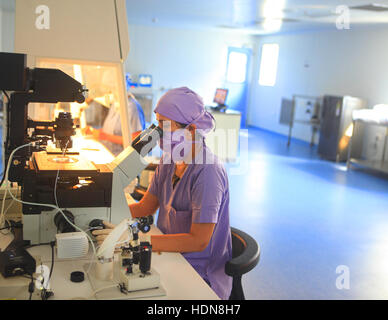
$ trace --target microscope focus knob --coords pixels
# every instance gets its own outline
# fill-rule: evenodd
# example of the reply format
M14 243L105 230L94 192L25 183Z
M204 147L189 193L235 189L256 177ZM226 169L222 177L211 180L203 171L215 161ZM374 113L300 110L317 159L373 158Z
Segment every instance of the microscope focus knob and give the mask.
M153 223L153 216L151 215L148 216L139 218L138 225L139 230L145 233L149 232Z

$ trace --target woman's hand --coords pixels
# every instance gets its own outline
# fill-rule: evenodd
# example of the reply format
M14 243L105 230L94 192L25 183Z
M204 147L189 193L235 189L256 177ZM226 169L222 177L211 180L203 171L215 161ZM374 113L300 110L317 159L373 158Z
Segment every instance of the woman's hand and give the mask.
M92 233L95 237L97 241L99 246L100 246L107 237L115 227L115 225L110 223L106 221L103 221L105 228L100 230L94 230Z
M81 130L82 134L85 135L91 135L94 139L99 140L101 140L103 137L103 133L102 129L96 129L90 126L87 126Z
M91 135L92 133L92 129L93 129L92 127L87 125L86 127L81 129L82 134L85 135Z
M105 228L100 230L96 230L92 232L96 239L99 246L103 245L102 244L108 236L116 226L116 225L106 221L103 221ZM124 232L118 241L118 245L116 246L115 251L116 252L120 251L120 247L123 243L122 242L126 241L128 238L128 233Z
M93 128L92 132L91 132L94 139L99 140L103 139L102 138L102 129L97 129Z

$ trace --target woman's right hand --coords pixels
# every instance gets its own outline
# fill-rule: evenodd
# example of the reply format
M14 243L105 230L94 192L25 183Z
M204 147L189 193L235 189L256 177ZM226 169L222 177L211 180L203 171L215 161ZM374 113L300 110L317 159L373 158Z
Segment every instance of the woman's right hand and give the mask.
M95 237L97 241L98 246L101 246L102 244L108 236L116 226L116 225L106 221L102 221L105 227L104 229L92 231L92 233ZM117 246L115 248L115 252L119 252L121 251L120 247L122 244L122 242L127 240L128 235L125 231L122 236L121 236Z
M90 126L86 126L86 127L81 130L81 131L83 134L84 135L91 135L95 140L99 140L103 139L103 133L102 129L96 129Z
M100 230L96 230L92 231L92 233L95 237L97 241L99 246L100 246L107 237L116 226L115 225L110 223L111 222L103 221L105 228Z

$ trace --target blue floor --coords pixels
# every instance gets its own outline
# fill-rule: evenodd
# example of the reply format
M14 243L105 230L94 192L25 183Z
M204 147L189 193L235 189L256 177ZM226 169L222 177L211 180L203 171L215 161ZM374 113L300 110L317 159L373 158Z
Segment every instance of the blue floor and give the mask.
M231 218L231 225L245 231L256 239L261 247L261 259L258 266L243 277L243 285L247 299L388 299L388 178L358 170L346 171L346 165L321 160L318 156L316 147L312 148L305 142L293 140L289 149L286 145L287 141L286 137L250 127L248 131L249 151L249 172L242 175L229 175L231 200L230 212ZM348 281L340 281L349 274Z

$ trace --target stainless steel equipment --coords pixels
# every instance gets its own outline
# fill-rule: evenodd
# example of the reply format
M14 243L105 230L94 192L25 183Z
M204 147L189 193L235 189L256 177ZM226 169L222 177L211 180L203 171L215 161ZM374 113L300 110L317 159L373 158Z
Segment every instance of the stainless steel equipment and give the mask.
M339 162L347 160L348 149L350 137L348 133L351 129L352 123L352 114L353 110L365 108L366 101L360 98L348 96L337 96L325 95L323 98L323 105L320 132L320 137L318 147L318 152L321 157L330 160Z

